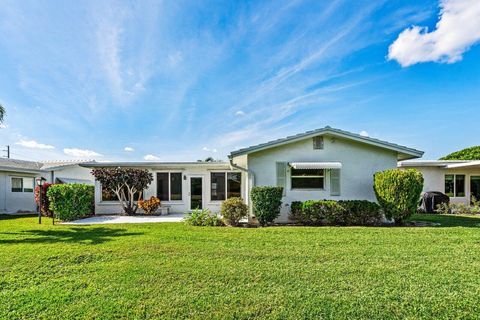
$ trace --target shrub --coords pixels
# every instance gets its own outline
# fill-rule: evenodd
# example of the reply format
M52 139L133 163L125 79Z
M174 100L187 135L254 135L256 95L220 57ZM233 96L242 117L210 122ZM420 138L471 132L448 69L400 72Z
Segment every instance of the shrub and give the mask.
M145 200L141 200L141 198L138 202L138 206L146 213L144 214L153 214L157 211L160 206L161 203L160 200L156 197L153 196L149 198L151 199Z
M403 170L397 169L392 169L381 172L374 173L374 189L378 202L382 208L387 219L394 219L396 223L400 223L416 212L423 186L423 176L418 170L414 169Z
M436 212L440 214L453 214L472 215L476 215L480 214L480 207L475 201L472 205L468 205L463 203L443 203L437 206L437 210Z
M308 200L303 203L302 207L302 211L301 218L300 222L306 225L338 224L343 224L344 216L344 210L336 201L330 200Z
M224 219L227 224L233 226L237 226L240 220L248 216L248 206L244 203L242 199L238 197L233 197L222 202L221 208L221 213Z
M49 208L50 202L47 196L47 192L49 188L49 187L53 184L44 182L42 186L41 206L40 210L42 214L42 215L50 217L54 216L52 212ZM35 201L38 207L39 205L40 207L40 186L37 185L34 190L35 196Z
M303 203L300 201L292 201L290 205L290 212L289 219L293 221L300 222L301 222L302 214L302 207Z
M382 215L380 210L380 206L376 203L365 200L342 200L337 203L344 208L345 216L345 225L373 225L377 224L381 221Z
M83 184L56 184L49 187L47 192L47 196L50 202L50 206L49 208L54 214L56 218L65 221L69 221L81 218L93 214L94 208L94 186Z
M219 218L217 214L212 213L209 209L196 209L191 212L186 214L186 217L184 218L184 222L189 225L196 226L224 226L223 220Z
M283 196L283 187L267 186L257 186L252 188L251 193L251 197L253 205L254 212L261 225L264 226L272 222L280 215L280 211L282 202L281 200Z

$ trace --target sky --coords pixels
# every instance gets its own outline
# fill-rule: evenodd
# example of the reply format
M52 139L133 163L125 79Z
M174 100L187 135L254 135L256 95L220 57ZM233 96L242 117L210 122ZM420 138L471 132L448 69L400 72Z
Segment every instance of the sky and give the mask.
M12 158L31 160L92 159L99 161L192 161L209 157L224 159L233 150L329 125L338 128L425 151L424 159L435 159L456 150L480 144L480 0L301 1L290 0L256 1L30 1L0 0L0 102L8 112L0 128L0 148L10 144Z

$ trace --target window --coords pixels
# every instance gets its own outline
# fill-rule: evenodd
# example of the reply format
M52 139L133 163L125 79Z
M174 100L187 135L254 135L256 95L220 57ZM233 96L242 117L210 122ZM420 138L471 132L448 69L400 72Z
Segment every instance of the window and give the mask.
M241 197L241 173L239 172L230 172L228 173L227 174L227 198L236 197Z
M450 197L465 197L465 175L455 175L451 174L453 175L445 175L445 194L449 196Z
M157 197L162 201L178 201L182 200L182 173L178 172L174 173L166 172L158 172L157 175Z
M221 201L233 197L241 197L241 172L211 172L211 201Z
M313 138L313 149L324 149L324 140L322 136L318 136Z
M23 179L21 178L13 178L12 176L11 183L11 191L14 192L22 192L23 190Z
M23 178L23 191L26 192L33 192L34 190L34 179L32 178Z
M297 169L291 168L291 189L324 189L324 169Z
M119 201L119 200L116 194L112 191L108 189L101 187L101 192L102 194L101 201ZM136 192L134 196L134 201L138 201L139 199L139 192ZM128 192L126 188L126 186L124 191L126 196L127 196ZM142 200L143 198L143 191L142 193Z
M214 172L216 173L211 173L211 199L212 201L217 200L225 200L225 174L224 172L220 173Z

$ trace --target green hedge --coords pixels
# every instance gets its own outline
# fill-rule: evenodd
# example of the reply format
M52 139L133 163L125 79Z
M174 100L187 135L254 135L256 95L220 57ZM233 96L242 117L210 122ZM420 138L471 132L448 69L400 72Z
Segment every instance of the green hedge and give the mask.
M280 215L280 211L282 202L281 200L283 196L283 187L267 186L257 186L252 188L250 195L252 200L254 213L257 218L262 226L264 226L272 222Z
M375 203L364 200L345 200L341 201L325 200L311 200L303 202L292 202L290 219L296 222L306 225L374 225L379 223L382 217L379 206Z
M394 219L396 223L400 223L416 212L423 187L424 180L422 175L418 170L414 169L403 170L397 169L392 169L381 172L375 173L374 178L374 189L378 202L382 208L387 219Z
M49 187L47 193L50 203L50 209L54 214L57 219L65 221L70 221L88 216L94 213L94 186L83 184L57 184Z

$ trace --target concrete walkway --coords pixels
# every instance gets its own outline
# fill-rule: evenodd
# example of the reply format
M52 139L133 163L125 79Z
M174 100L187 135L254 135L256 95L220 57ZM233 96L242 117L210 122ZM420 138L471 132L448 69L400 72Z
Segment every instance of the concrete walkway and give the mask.
M100 215L83 219L76 220L62 223L62 224L73 225L81 225L104 224L114 224L137 223L150 223L173 222L181 222L184 217L184 214L169 214L171 215L155 216L134 216L112 215Z

